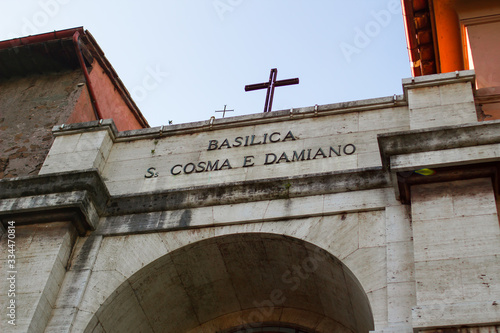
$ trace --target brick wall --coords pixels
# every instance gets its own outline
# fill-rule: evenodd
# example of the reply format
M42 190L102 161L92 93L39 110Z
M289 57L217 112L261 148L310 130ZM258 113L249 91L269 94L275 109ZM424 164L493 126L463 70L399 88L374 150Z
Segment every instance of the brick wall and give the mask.
M53 141L51 130L54 125L65 123L73 112L86 86L78 84L85 82L81 70L57 73L34 75L26 77L18 77L0 81L0 178L10 178L37 174L48 152Z

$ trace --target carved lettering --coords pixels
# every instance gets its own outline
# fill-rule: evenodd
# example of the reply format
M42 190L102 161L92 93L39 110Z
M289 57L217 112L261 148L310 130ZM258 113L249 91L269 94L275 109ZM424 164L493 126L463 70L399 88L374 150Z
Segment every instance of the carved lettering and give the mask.
M354 144L348 144L344 146L343 150L346 155L350 155L354 154L354 153L356 150L356 148ZM347 151L349 150L349 152ZM349 149L348 148L349 146Z
M299 153L301 154L297 154L297 152L295 151L293 152L292 161L292 162L297 161L304 161L305 157L305 150L303 150Z
M320 156L322 156L324 158L328 157L326 155L320 147L314 156L313 159L315 159Z
M208 150L213 150L217 149L218 145L218 141L216 140L210 140L209 143Z
M256 165L268 165L307 161L319 159L340 157L344 155L351 155L355 153L357 148L352 142L347 144L333 145L326 147L305 148L300 150L294 150L266 153L264 156L244 155L242 163L237 166L245 168L252 167ZM294 141L298 139L289 130L284 136L279 132L265 133L261 135L255 135L239 136L232 139L225 138L220 140L209 140L207 151L229 149L234 147L257 146L255 145ZM191 174L232 169L233 166L228 158L204 161L197 161L180 164L175 164L170 170L171 175ZM158 173L154 167L152 167L146 170L145 178L151 178L158 177Z
M296 140L291 131L289 131L286 135L282 141L284 142L289 139L293 140L294 141Z
M254 161L253 163L254 156L250 155L251 156L245 156L244 158L243 167L250 167L254 166Z
M330 147L329 157L333 156L332 155L332 152L336 154L337 156L341 156L340 151L341 153L341 145L339 145L338 148L338 150L336 150L332 147Z
M186 165L178 164L174 165L171 169L171 174L175 176L183 173L186 174L199 173L204 172L215 171L232 169L229 159L224 159L221 165L219 160L215 160L214 162L210 161L204 162L206 161L202 161L195 163L191 162L184 164Z
M284 151L276 163L278 164L279 163L284 161L285 162L290 162L290 161L287 156L285 152Z
M176 165L174 165L171 169L171 174L174 175L179 175L182 171L182 165L178 164ZM180 168L180 170L178 171L176 170L175 172L174 169L177 169L175 168Z
M148 173L143 177L147 178L151 178L158 177L158 172L156 172L156 168L152 167L150 168L148 168L146 172Z
M269 154L266 154L264 165L267 165L272 164L276 161L277 157L276 155L272 153L267 153ZM272 157L272 160L270 160L270 157Z
M224 147L229 148L231 148L231 144L230 146L228 139L225 139L222 144L217 148L220 149Z
M223 168L232 169L232 168L228 159L226 159L221 166L219 170L222 170Z
M273 143L281 141L280 140L279 136L280 134L279 132L275 132L271 134L269 138L269 141ZM277 134L278 138L277 139L273 139Z
M207 166L205 170L205 171L209 171L218 170L218 164L219 160L216 160L214 164L213 165L211 161L209 161L207 162Z
M208 151L214 150L227 149L231 148L252 146L264 144L281 142L294 141L298 139L293 135L292 131L288 131L283 138L280 132L265 133L261 135L248 135L244 137L240 136L233 138L235 139L225 138L220 140L209 140L208 147Z
M255 138L255 135L252 135L252 138L250 143L251 147L253 145L257 145L261 144L260 140L259 142L254 142Z
M242 141L240 141L244 139L241 137L236 137L235 140L235 144L234 142L233 147L240 147L242 145Z

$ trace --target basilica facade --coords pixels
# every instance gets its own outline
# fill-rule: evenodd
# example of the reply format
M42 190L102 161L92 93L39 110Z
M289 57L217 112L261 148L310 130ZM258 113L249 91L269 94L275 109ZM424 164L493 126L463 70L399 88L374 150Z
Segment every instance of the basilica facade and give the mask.
M150 128L90 33L79 28L0 42L0 99L1 115L0 200L2 275L0 282L1 332L116 332L219 333L280 332L296 333L473 332L487 333L500 331L500 233L499 220L500 122L496 79L484 80L485 68L496 76L496 65L485 62L483 40L499 38L494 28L500 21L500 8L491 1L477 1L475 7L460 1L402 1L414 77L402 79L403 94L360 101L314 106ZM466 32L464 39L439 39L440 34Z

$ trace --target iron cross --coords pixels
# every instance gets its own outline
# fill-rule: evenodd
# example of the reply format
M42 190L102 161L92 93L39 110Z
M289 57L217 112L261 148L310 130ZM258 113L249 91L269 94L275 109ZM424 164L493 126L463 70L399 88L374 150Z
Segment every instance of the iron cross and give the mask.
M225 113L227 112L231 112L235 110L227 110L226 107L228 105L224 105L224 109L222 110L217 110L214 112L223 112L223 117L222 115L223 119L225 117Z
M245 91L250 91L262 89L267 89L266 99L265 103L264 112L269 112L272 110L272 106L274 94L275 87L290 85L297 84L299 83L299 78L288 79L276 81L277 75L277 68L272 68L270 74L269 81L267 82L257 84L245 85Z

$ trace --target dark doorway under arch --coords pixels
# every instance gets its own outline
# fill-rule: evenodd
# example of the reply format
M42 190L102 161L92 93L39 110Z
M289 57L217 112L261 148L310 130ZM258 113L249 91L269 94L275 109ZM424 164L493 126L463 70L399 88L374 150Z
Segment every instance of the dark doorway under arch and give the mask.
M254 328L243 328L234 330L230 330L226 332L220 332L223 333L253 333L257 332L262 333L316 333L309 330L302 328L291 327L285 326L278 324L274 325L263 325L262 327Z

